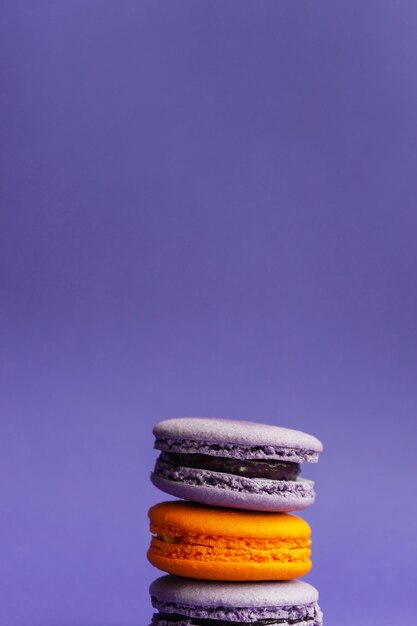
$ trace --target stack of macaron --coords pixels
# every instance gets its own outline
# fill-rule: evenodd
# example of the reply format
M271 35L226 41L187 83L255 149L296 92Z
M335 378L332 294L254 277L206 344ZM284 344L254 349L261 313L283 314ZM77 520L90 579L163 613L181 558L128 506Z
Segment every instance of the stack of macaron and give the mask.
M304 520L289 513L311 506L315 500L314 482L299 477L302 462L316 462L323 446L316 438L298 431L245 421L205 418L178 418L161 422L154 427L155 448L161 451L151 478L155 486L167 493L182 499L159 503L149 510L152 538L147 557L152 564L170 575L159 578L151 585L150 592L155 612L151 626L272 626L276 625L323 626L322 614L318 604L318 592L314 587L296 579L308 573L311 567L311 529Z

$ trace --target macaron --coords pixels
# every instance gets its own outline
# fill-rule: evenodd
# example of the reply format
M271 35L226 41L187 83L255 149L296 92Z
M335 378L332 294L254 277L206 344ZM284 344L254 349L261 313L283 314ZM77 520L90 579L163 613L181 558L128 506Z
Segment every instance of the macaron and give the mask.
M148 560L156 567L165 572L191 578L211 580L235 581L287 580L305 575L311 568L311 531L307 522L293 515L282 513L268 513L211 507L183 501L173 501L156 504L149 510L150 530L153 535L148 553Z
M313 481L300 478L300 465L305 462L316 463L323 448L321 442L311 435L296 430L246 421L211 418L176 418L160 422L154 428L155 448L161 452L151 476L152 483L164 492L183 499L215 506L274 512L290 512L306 508L314 503L315 494Z
M190 580L173 576L163 576L152 583L150 590L153 606L157 611L152 618L152 626L195 626L204 624L206 626L259 626L272 625L289 626L295 624L299 626L323 626L322 613L318 604L318 592L313 586L301 581L270 582L254 583L249 582L237 583L228 583Z

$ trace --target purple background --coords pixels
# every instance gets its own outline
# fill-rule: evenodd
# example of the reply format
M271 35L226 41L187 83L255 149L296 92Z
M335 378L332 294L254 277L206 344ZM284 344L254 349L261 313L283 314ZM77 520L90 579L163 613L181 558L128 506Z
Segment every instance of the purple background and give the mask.
M416 549L417 319L416 173L417 159L416 0L216 1L2 0L1 5L1 189L0 624L7 626L143 626L152 614L146 588L158 572L146 564L147 506L163 498L147 481L155 457L150 429L155 420L182 415L211 415L247 418L301 428L322 438L327 449L318 467L307 467L303 474L318 479L317 506L306 514L314 529L314 569L309 579L319 587L328 626L378 626L415 620Z

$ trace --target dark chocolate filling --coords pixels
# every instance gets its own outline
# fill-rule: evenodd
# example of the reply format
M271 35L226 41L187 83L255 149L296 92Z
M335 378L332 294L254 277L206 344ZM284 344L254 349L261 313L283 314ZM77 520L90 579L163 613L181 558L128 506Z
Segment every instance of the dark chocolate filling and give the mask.
M247 623L249 622L235 622L219 620L206 619L192 618L177 614L169 613L170 614L160 613L153 616L153 624L157 625L160 621L173 622L171 623L190 620L191 624L197 626L265 626L279 624L286 624L291 625L300 623L306 620L304 618L294 620L278 619L262 619L255 622Z
M245 460L221 457L199 454L189 454L162 452L158 460L167 464L171 467L183 467L208 470L222 473L226 473L251 478L261 478L265 479L295 481L300 473L300 466L298 463L269 460Z

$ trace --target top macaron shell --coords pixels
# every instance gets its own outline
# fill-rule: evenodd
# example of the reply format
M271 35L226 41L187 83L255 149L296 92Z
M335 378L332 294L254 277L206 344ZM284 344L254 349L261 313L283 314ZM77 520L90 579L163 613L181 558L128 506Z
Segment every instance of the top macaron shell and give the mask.
M318 601L318 591L311 585L301 580L252 582L233 583L213 581L202 581L184 578L171 575L166 575L155 580L150 587L150 595L163 602L191 606L203 606L212 608L221 607L248 607L288 606L308 604Z
M193 455L254 461L278 461L284 464L308 462L316 462L323 447L320 441L311 435L292 429L240 420L213 418L184 417L165 420L154 426L155 448L167 453ZM174 466L158 459L151 477L153 484L162 491L180 498L213 506L272 512L290 512L305 509L315 502L314 482L299 477L295 480L274 479L240 475L211 469L182 466L179 457L178 463Z
M318 453L322 452L323 448L322 444L316 437L300 431L267 424L262 424L248 421L217 418L184 417L165 420L155 425L153 432L157 439L163 439L167 438L175 440L189 439L195 441L206 441L220 444L234 444L247 447L262 446L268 446L300 450L306 450ZM274 458L272 452L270 458Z

